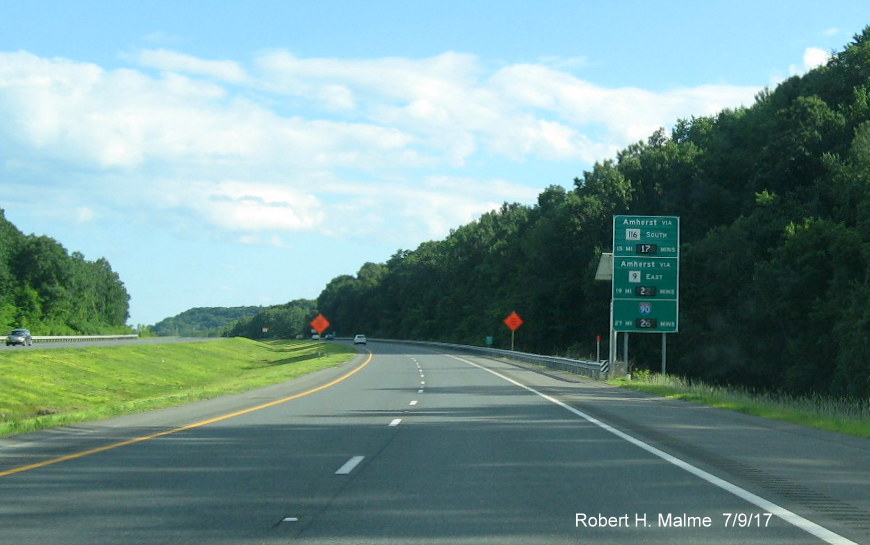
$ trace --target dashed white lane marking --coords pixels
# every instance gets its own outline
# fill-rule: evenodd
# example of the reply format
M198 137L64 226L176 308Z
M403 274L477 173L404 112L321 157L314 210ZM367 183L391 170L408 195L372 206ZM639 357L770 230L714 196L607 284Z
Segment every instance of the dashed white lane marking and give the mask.
M420 385L421 385L420 389L418 389L418 393L423 393L423 385L425 385L425 380L422 380L426 377L425 376L424 372L418 361L417 366L419 370L420 379L421 379ZM417 404L415 403L417 402L413 403L411 404Z
M395 427L399 425L402 421L401 417L396 419L394 419L390 422L389 427Z
M418 400L414 400L409 403L410 406L414 406L418 404Z
M334 473L337 475L346 475L350 473L361 463L365 456L353 456L343 465Z

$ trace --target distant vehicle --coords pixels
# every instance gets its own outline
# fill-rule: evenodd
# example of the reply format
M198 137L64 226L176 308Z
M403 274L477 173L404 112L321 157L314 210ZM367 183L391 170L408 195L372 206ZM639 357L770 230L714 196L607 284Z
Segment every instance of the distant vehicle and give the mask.
M6 346L14 345L31 346L33 342L31 332L26 329L15 329L7 335L6 342Z
M321 340L321 336L318 334L315 334L311 335L311 340Z
M328 333L323 337L325 341L326 340L333 340L335 337L336 336L332 333Z
M354 336L354 344L361 344L365 345L367 344L367 340L365 335L362 334L358 334Z

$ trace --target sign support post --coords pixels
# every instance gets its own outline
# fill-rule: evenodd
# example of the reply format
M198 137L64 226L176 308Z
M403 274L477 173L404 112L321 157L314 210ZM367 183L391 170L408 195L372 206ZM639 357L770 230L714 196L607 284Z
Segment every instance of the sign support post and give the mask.
M625 365L625 372L628 373L629 371L629 333L624 331L623 336L623 358Z
M514 351L514 346L515 332L524 322L520 316L514 311L510 315L503 320L505 324L511 331L511 351Z
M607 378L611 378L612 374L612 369L614 368L617 355L617 351L616 347L617 341L617 333L613 325L614 321L614 309L613 301L611 301L610 310L610 323L609 350L608 359L609 363L607 375Z
M666 354L666 334L662 333L661 364L661 373L663 376L666 375L666 363L667 359Z

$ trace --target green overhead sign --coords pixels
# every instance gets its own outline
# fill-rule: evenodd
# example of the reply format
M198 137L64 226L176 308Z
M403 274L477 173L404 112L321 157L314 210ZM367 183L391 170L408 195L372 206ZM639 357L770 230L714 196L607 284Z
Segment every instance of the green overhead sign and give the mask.
M678 301L674 300L644 301L622 299L613 301L614 307L614 330L621 332L666 333L675 333L678 328Z
M679 270L679 218L666 216L614 216L613 241L613 277L612 281L613 325L615 331L632 332L672 333L678 331Z
M679 258L679 217L649 216L614 216L614 233L613 252L614 256L638 256L662 258Z

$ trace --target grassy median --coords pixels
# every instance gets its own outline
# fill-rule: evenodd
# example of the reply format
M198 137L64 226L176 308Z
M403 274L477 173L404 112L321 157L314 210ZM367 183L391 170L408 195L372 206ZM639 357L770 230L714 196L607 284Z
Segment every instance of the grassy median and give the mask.
M611 384L664 397L683 400L743 413L866 438L870 438L870 400L840 399L818 396L800 397L783 394L758 394L739 388L710 385L678 377L641 371L633 374L631 381L623 378L609 382Z
M349 361L356 353L352 347L337 343L281 340L260 342L239 338L199 342L182 342L79 348L60 348L37 350L25 348L0 351L0 437L182 404L286 381L323 368L335 366Z

